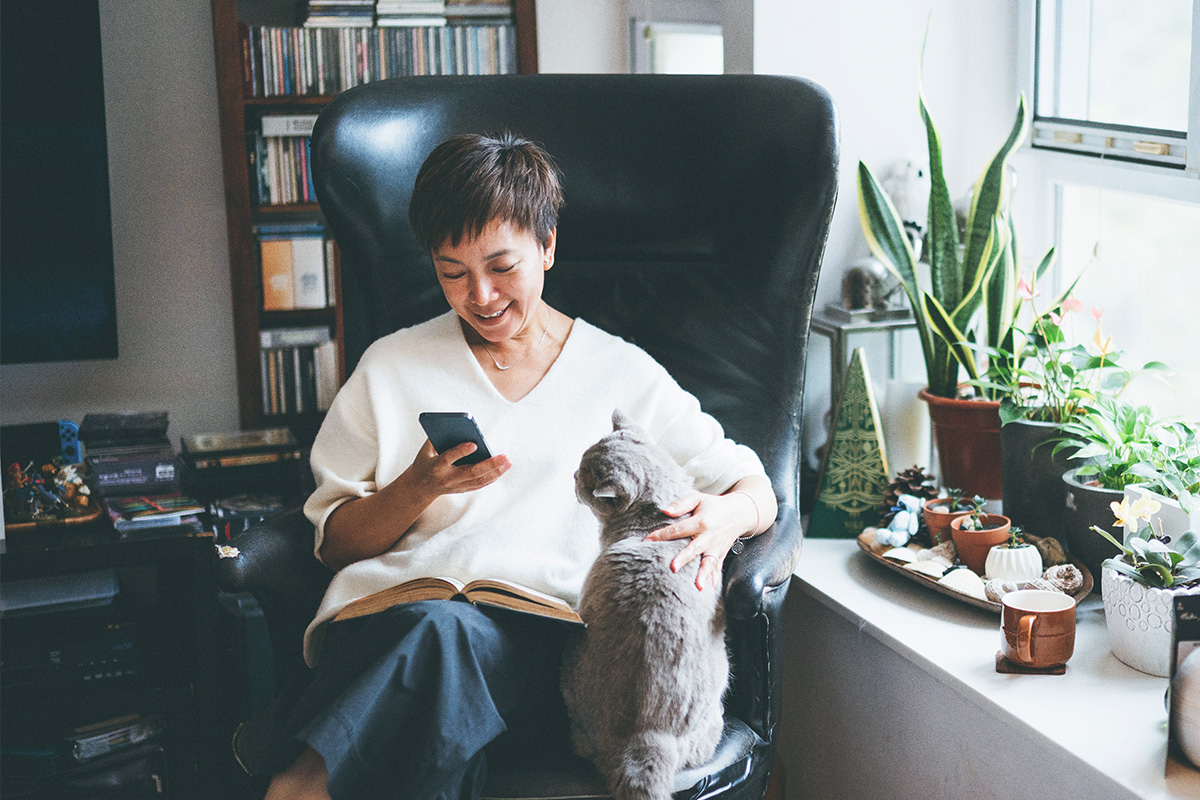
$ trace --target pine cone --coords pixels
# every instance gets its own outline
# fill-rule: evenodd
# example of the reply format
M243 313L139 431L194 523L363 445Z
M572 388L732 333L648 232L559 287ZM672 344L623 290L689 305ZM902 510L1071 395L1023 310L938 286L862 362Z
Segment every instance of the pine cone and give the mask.
M936 497L937 491L935 480L932 476L925 474L922 468L914 465L898 474L889 484L884 494L880 508L881 520L881 526L886 527L894 517L899 503L899 496L905 494L912 495L923 500Z

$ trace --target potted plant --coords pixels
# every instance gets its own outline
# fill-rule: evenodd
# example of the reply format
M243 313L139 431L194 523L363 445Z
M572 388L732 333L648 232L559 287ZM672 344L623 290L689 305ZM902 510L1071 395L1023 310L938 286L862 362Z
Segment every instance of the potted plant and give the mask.
M1012 525L1010 529L1008 543L990 548L985 561L985 573L988 579L996 579L1021 585L1041 577L1043 573L1043 563L1041 553L1031 544L1025 543L1021 537L1022 531L1019 526Z
M983 497L977 495L972 500L973 507L970 513L953 519L951 523L952 536L959 560L980 576L986 574L986 561L989 551L994 547L1003 543L1008 539L1011 525L1007 517L1001 515L984 513L983 509L986 501Z
M1052 452L1070 450L1073 461L1083 459L1091 461L1062 475L1066 487L1063 526L1069 550L1095 575L1103 561L1116 556L1118 552L1108 542L1091 534L1098 521L1107 519L1123 498L1125 486L1147 482L1145 465L1161 459L1161 453L1169 439L1169 425L1157 420L1149 406L1137 406L1105 393L1099 393L1087 410L1062 426L1062 434Z
M865 163L858 165L858 198L861 225L873 254L900 280L912 307L926 365L927 385L919 394L929 405L943 483L960 486L968 492L994 498L1001 496L998 402L967 386L970 397L960 397L960 365L972 380L982 377L973 352L965 343L972 339L967 334L982 317L986 330L978 339L995 348L1006 341L1013 319L1019 270L1014 227L1007 208L1007 164L1010 153L1026 136L1027 114L1024 95L1019 96L1016 117L1005 142L990 160L974 185L962 237L943 171L940 137L926 105L923 89L919 89L919 108L927 133L930 179L927 246L931 290L926 291L918 284L916 256L898 212Z
M989 363L1003 365L990 373L984 385L1002 400L999 410L1004 513L1017 524L1035 528L1041 533L1062 539L1062 517L1065 504L1065 487L1060 476L1070 468L1067 453L1051 448L1063 425L1076 419L1101 391L1118 396L1135 376L1147 371L1166 369L1165 365L1153 361L1135 372L1120 366L1121 353L1112 349L1111 340L1102 338L1099 309L1092 309L1097 324L1092 346L1070 342L1071 314L1082 309L1082 304L1071 296L1075 283L1043 313L1036 308L1036 283L1019 280L1019 293L1035 313L1029 331L1013 326L1012 353L1004 349L994 350Z
M1111 648L1117 658L1137 670L1161 677L1169 677L1170 652L1173 630L1173 599L1175 595L1200 593L1200 540L1195 531L1187 531L1174 540L1149 525L1129 535L1123 543L1097 525L1091 528L1117 550L1117 555L1103 562L1102 593ZM1146 509L1131 508L1125 513L1147 519ZM1118 516L1118 524L1127 521Z
M1176 536L1187 530L1200 530L1200 437L1195 426L1184 422L1168 422L1163 425L1163 434L1171 438L1153 453L1150 461L1134 465L1130 470L1145 479L1147 483L1125 486L1123 503L1131 503L1143 500L1153 505L1146 523L1157 526L1165 535ZM1139 523L1135 517L1126 528L1127 532L1136 532Z
M925 500L923 507L923 515L930 534L931 543L935 546L951 539L951 522L954 518L967 515L974 507L973 501L964 497L961 489L949 488L946 497L937 497Z

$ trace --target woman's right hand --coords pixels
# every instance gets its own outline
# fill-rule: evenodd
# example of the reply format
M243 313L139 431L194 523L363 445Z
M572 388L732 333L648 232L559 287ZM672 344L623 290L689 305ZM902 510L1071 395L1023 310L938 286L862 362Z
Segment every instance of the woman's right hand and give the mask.
M475 491L493 483L512 467L507 456L497 455L476 464L455 466L456 461L473 453L477 448L474 443L465 442L438 454L427 439L407 471L413 486L418 493L432 499L442 495Z
M336 571L356 561L375 556L393 547L431 503L443 495L474 491L493 483L512 467L507 456L499 455L473 465L454 466L454 462L475 451L476 444L463 443L439 455L427 440L408 469L394 481L376 492L347 502L336 508L326 520L320 558Z

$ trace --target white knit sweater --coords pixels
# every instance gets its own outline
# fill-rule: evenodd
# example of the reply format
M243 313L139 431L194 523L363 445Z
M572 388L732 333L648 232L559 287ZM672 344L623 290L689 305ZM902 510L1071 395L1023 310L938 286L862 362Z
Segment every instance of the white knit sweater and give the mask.
M695 478L697 490L722 494L743 477L766 474L754 451L725 438L721 426L644 351L577 318L559 357L539 384L524 398L512 403L498 392L470 351L456 315L451 312L375 341L336 398L310 454L317 487L304 509L316 527L316 549L321 546L326 518L342 503L371 493L395 480L412 462L426 437L417 420L422 411L468 411L474 415L493 453L508 455L513 467L495 483L475 492L441 496L386 553L348 565L335 575L305 636L305 658L314 665L324 624L354 600L419 576L446 576L466 582L482 577L505 578L577 604L585 574L598 553L598 521L574 496L573 475L585 450L611 430L611 414L616 407L636 421Z

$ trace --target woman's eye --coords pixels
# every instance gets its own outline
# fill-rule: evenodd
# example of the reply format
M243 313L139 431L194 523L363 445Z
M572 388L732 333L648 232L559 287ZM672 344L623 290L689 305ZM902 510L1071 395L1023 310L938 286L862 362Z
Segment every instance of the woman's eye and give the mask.
M515 263L514 265L510 265L501 267L497 267L493 269L494 272L502 274L512 271L516 267Z
M447 273L443 272L441 275L443 279L448 280L455 280L464 276L466 274L461 272L457 273Z

